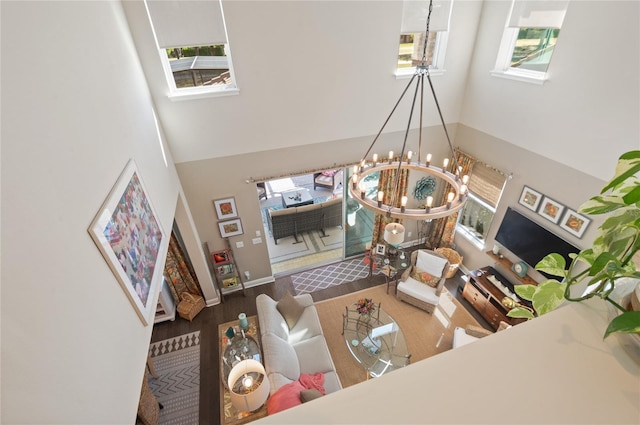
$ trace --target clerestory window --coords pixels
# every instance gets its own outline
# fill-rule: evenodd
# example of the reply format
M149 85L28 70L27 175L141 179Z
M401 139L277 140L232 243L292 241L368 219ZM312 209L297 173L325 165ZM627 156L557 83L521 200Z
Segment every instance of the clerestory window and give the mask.
M223 15L221 0L200 1L196 0L144 0L152 27L169 89L169 96L174 99L233 94L237 94L237 90Z

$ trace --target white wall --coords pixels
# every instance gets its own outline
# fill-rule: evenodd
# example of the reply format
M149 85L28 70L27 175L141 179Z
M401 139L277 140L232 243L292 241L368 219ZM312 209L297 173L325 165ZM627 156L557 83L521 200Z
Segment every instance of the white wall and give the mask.
M565 19L549 68L550 79L543 85L530 84L490 76L489 71L493 69L510 5L508 1L485 1L483 9L460 122L468 126L603 180L608 180L621 153L640 148L640 28L638 24L640 13L640 3L636 1L570 1Z
M134 158L162 227L170 233L179 185L169 151L165 165L154 122L151 99L119 2L1 2L2 58L2 363L2 423L134 424L152 326L144 326L86 230L130 158ZM155 293L148 302L156 303Z

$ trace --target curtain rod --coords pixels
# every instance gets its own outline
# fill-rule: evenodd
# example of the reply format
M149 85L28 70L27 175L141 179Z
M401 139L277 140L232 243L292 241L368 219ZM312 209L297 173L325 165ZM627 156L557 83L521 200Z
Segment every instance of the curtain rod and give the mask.
M354 165L358 165L360 162L352 162L348 163L337 164L335 163L331 166L320 168L316 167L311 169L294 171L284 174L264 177L250 177L244 181L248 184L252 183L265 182L271 180L314 173L333 169L341 169L349 167Z

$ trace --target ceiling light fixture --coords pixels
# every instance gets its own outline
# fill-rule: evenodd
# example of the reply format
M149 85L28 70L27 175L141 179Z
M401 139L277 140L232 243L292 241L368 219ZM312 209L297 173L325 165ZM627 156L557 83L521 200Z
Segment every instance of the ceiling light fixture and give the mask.
M415 72L361 161L359 165L354 166L351 180L348 186L351 197L364 207L374 212L396 219L427 220L437 219L448 216L460 210L465 203L468 193L468 176L460 176L459 167L455 174L448 171L450 158L444 158L440 166L433 165L431 161L433 155L429 152L422 163L422 126L424 95L424 84L425 76L428 81L448 144L454 164L458 163L442 114L429 73L429 67L426 63L426 54L430 20L433 7L433 0L429 4L421 63L417 65ZM400 176L403 169L412 170L427 174L449 184L451 188L442 205L433 205L434 200L431 196L427 197L423 208L406 208L407 197L402 195L399 188ZM408 121L401 150L397 158L392 150L386 159L381 159L375 152L370 160L367 159L379 137L406 93L414 82L416 83ZM365 178L375 172L396 169L393 193L388 205L383 203L384 193L379 191L376 200L370 199L361 184ZM407 141L418 94L420 99L420 121L417 154L414 158L413 152L407 150ZM400 207L396 207L398 200L400 200Z

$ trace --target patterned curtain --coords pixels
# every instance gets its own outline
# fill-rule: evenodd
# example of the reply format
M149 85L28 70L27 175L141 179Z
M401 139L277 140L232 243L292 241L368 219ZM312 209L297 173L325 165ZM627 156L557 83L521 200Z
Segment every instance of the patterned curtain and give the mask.
M458 212L449 216L439 219L432 224L431 231L427 244L433 249L440 247L452 247L454 239L456 221L457 223ZM476 161L472 156L456 148L455 151L458 162L458 166L462 167L460 175L470 175L472 168ZM451 189L450 185L446 184L441 196L439 205L444 204L447 196ZM452 162L449 171L455 173L456 167Z
M382 170L379 174L378 191L384 191L383 203L388 206L392 201L395 185L397 169L390 170ZM387 224L396 220L377 213L374 218L372 241L372 249L375 249L376 244L380 243L384 243L383 237L384 233L384 229ZM407 195L407 191L409 171L408 169L400 169L400 178L398 184L398 192L394 204L395 207L400 207L401 197Z
M174 232L172 232L170 237L169 246L164 271L164 275L176 304L180 302L180 295L184 292L188 292L192 294L202 296L202 292L194 272L192 269Z

